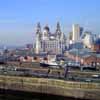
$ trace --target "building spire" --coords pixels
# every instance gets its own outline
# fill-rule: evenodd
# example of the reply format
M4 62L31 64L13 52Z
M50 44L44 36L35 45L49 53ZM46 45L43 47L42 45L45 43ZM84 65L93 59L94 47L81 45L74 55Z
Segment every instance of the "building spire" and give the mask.
M40 33L41 31L41 27L40 22L38 22L36 28L36 33Z
M61 32L60 23L58 22L57 21L56 32Z
M58 21L56 27L56 32L57 38L59 38L60 39L62 34L60 26L60 23Z

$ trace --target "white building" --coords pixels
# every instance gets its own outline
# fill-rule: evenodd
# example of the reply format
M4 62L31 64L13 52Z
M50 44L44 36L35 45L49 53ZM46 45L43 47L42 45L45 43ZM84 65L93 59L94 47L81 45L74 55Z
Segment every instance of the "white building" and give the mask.
M94 37L92 33L87 31L85 33L84 31L83 41L83 45L84 43L85 47L91 48L92 45L94 41Z
M73 42L77 42L80 38L80 26L77 24L73 24L72 27L72 40Z
M57 25L56 30L54 34L51 33L49 28L47 24L43 29L43 31L41 31L41 27L39 22L37 25L36 32L36 38L34 49L35 47L35 53L39 54L40 53L46 52L47 53L51 52L52 53L58 54L62 54L65 49L66 43L66 41L65 34L61 32L60 25L58 21Z

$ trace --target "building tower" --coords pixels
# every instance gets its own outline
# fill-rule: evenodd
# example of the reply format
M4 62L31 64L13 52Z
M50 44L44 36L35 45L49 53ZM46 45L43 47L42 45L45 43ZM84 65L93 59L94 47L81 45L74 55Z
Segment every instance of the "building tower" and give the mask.
M35 49L35 53L38 54L40 49L40 45L41 33L41 28L40 23L37 23L36 32L36 38Z
M50 34L50 29L49 29L48 25L46 25L43 30L42 36L42 40L48 40L49 32Z
M61 31L60 23L58 22L57 21L56 32L58 44L58 49L60 52L61 54L65 48L65 34L62 32Z
M57 38L60 39L61 33L60 23L58 22L57 21L56 32Z
M77 42L80 38L80 26L77 24L73 24L72 29L72 38L73 42Z

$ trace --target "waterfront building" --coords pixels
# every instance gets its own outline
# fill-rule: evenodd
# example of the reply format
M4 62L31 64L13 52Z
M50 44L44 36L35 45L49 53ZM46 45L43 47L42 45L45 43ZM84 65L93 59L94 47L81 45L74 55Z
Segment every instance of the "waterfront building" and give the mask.
M85 65L90 65L94 63L99 64L100 66L100 54L96 52L93 52L91 49L85 48L81 49L72 49L68 51L65 52L65 56L69 58L70 59L75 60L73 61L78 62Z
M37 25L36 30L36 36L35 41L36 39L34 46L35 52L36 54L43 53L49 53L62 54L64 52L66 45L66 39L65 35L61 30L59 22L58 22L56 27L56 31L53 33L52 34L48 25L46 25L43 29L43 31L41 31L41 27L39 22Z

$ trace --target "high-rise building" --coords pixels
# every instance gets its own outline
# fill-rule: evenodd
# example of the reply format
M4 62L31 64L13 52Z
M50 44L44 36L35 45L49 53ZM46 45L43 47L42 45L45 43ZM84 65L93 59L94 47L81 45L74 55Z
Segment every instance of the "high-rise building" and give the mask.
M84 35L83 34L83 32L84 28L82 27L80 27L80 36Z
M73 42L77 42L80 38L81 32L79 24L73 24L72 27L72 38Z
M69 32L68 37L69 40L72 40L72 34L73 36L72 32Z
M36 39L34 47L35 51L35 53L37 53L38 54L40 50L40 44L39 40L40 42L41 32L41 28L40 23L37 23L36 32L35 31L36 35Z

